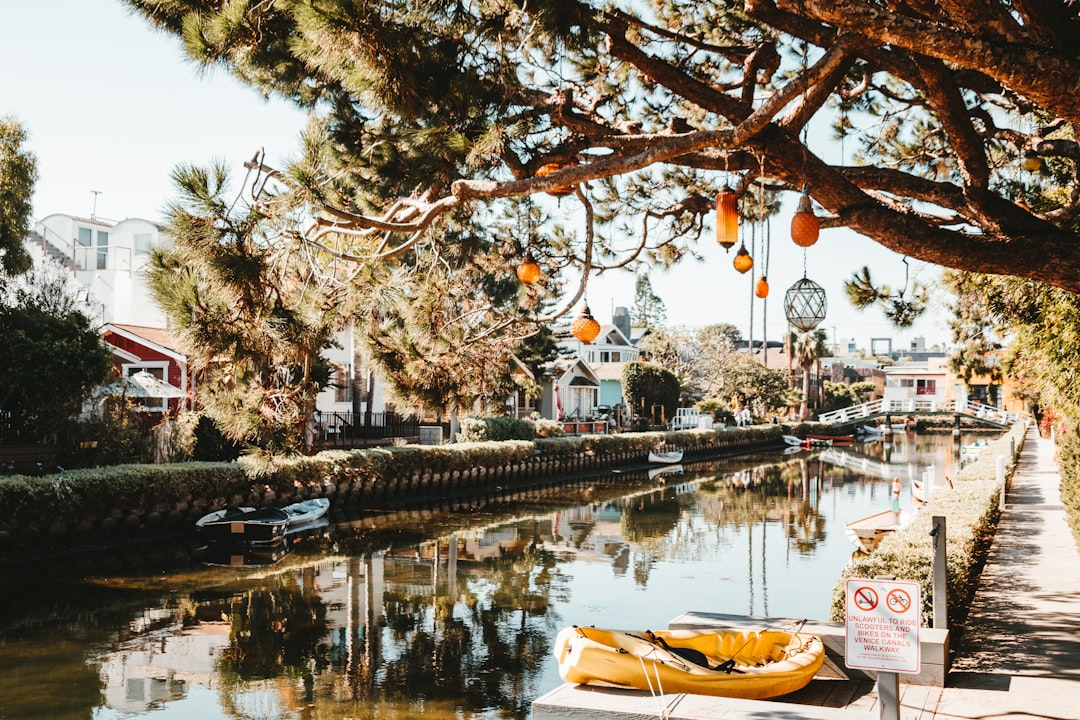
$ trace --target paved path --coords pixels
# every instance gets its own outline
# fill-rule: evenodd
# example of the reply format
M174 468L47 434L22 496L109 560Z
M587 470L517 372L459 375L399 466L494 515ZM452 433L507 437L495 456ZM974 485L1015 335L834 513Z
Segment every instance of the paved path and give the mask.
M1033 426L1028 431L1006 498L1006 506L999 523L949 677L935 703L932 692L916 717L950 720L954 718L991 718L998 720L1017 718L1042 718L1080 720L1080 555L1066 521L1059 490L1060 476L1054 457L1054 442L1040 438Z

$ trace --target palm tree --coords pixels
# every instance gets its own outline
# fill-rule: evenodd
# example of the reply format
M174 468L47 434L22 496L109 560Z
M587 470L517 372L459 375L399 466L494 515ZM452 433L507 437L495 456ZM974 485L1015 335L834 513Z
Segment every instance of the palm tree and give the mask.
M827 333L823 330L820 329L808 332L804 332L798 335L791 333L789 337L791 344L792 350L789 356L794 359L802 370L802 377L803 385L800 412L800 419L804 420L808 419L808 402L810 386L810 370L827 352Z

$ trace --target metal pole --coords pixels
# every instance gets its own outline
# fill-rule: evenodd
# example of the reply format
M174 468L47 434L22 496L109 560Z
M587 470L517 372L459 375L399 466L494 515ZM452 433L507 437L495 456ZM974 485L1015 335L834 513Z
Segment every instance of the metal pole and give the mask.
M900 710L899 677L897 673L891 672L879 672L877 681L880 712L879 720L900 720Z
M1005 474L1005 459L1004 455L998 455L996 459L996 480L1000 487L1000 492L999 509L1004 509L1006 497Z
M943 629L948 628L947 567L947 545L946 522L945 516L932 516L932 533L934 554L933 563L933 627Z

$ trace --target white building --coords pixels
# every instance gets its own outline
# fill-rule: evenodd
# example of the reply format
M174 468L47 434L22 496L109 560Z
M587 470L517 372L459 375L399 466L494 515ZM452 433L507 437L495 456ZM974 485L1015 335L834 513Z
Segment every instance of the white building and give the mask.
M115 222L55 213L36 223L26 243L37 265L49 257L69 269L79 290L77 298L87 305L88 314L100 325L115 323L160 328L166 328L164 313L150 298L144 269L149 259L151 248L171 242L161 227L149 221L136 218Z

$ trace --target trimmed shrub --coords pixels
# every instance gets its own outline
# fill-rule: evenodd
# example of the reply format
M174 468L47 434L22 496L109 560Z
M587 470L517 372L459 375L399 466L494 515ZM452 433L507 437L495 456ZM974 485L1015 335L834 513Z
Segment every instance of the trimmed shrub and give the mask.
M909 526L888 534L869 556L849 564L834 590L831 606L831 619L842 622L845 614L846 582L847 578L872 578L883 575L921 583L923 608L922 613L924 625L931 625L933 604L933 539L930 534L933 516L944 516L946 520L947 595L949 599L948 627L961 628L977 584L979 568L989 547L999 515L1000 487L996 479L996 456L1009 454L1010 439L1015 440L1017 453L1021 451L1027 426L1017 425L999 440L992 442L976 461L964 467L953 481L953 489L936 486L928 506L923 508ZM1015 462L1015 458L1009 462L1009 473Z

